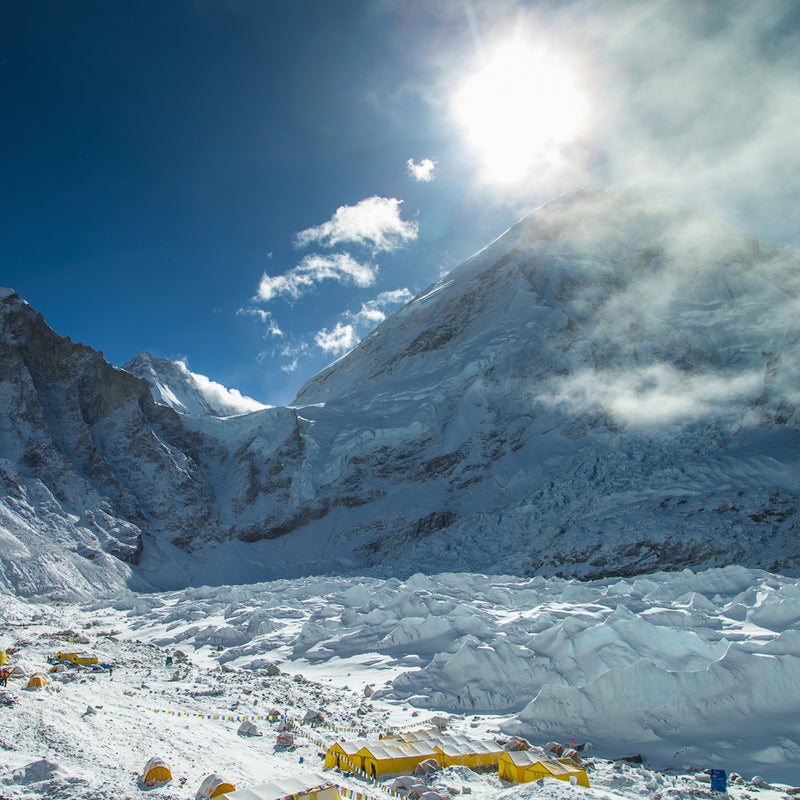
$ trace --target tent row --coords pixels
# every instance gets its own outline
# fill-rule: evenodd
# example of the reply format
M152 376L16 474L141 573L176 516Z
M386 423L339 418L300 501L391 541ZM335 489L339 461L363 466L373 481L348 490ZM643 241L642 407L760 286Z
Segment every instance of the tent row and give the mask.
M530 751L506 751L493 741L478 741L456 736L441 737L408 741L400 739L384 739L377 742L362 740L338 742L329 747L325 755L325 768L360 771L375 778L382 776L412 774L424 761L433 760L442 767L465 766L472 769L497 768L500 779L518 783L527 782L549 777L589 786L588 775L580 765L569 759L552 760Z
M285 800L288 796L295 800L341 800L337 787L321 775L313 773L283 779L277 782L264 783L248 788L238 789L219 774L213 773L205 777L196 794L195 800ZM167 762L157 756L147 761L140 777L141 784L149 788L167 785L172 779L172 772Z
M378 741L358 740L338 742L328 748L325 758L325 768L354 769L375 777L388 774L410 774L421 762L431 759L435 760L441 767L466 766L472 769L482 769L496 767L504 749L494 741L478 741L456 736L440 736L436 738L420 738L405 740L399 738L383 739Z

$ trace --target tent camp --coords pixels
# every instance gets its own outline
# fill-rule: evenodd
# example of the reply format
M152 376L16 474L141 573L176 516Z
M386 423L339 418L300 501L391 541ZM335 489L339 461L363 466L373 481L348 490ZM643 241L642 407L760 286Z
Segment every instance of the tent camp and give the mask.
M533 751L504 752L499 759L498 768L499 777L504 780L519 783L529 782L549 778L553 778L569 782L574 778L576 783L582 786L589 787L589 781L585 769L568 759L557 761L542 756Z
M99 663L97 655L88 651L60 651L56 653L56 659L60 661L66 661L73 664L82 665L95 665Z
M388 774L411 774L416 766L421 762L430 758L437 759L437 753L429 743L423 742L402 742L391 740L383 740L379 742L368 743L357 752L356 756L362 759L363 769L367 774L375 777Z
M285 779L278 782L260 784L251 788L242 789L217 795L218 798L229 800L279 800L291 795L294 800L340 800L338 789L319 774L313 773Z
M30 676L30 678L26 687L30 689L39 688L44 688L47 684L47 680L44 674L37 672Z
M363 759L358 755L359 751L368 744L366 740L354 740L350 741L337 742L327 749L325 756L324 765L326 769L336 768L346 770L350 770L354 768L364 770Z
M195 800L210 800L226 793L236 792L234 785L226 781L223 777L216 773L212 773L205 778L201 784L196 795Z
M153 757L147 761L144 767L141 778L142 783L147 786L153 786L157 784L165 783L172 780L172 774L170 768L164 760L158 757Z

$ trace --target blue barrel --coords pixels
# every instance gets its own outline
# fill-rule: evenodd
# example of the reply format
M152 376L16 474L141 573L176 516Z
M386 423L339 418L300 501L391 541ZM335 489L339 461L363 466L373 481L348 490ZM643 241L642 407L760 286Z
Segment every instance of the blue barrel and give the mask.
M725 770L715 769L710 769L711 787L711 791L727 792L726 782L727 778Z

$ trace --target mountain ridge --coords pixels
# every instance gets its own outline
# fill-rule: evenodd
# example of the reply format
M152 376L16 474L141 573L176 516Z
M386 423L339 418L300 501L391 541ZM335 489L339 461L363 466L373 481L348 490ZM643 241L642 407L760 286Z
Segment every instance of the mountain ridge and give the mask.
M798 514L800 445L797 253L758 242L685 210L656 206L627 195L577 193L536 211L394 314L349 353L302 386L292 406L262 409L231 418L175 412L133 375L97 361L103 357L38 328L38 336L70 357L60 366L39 363L10 332L7 309L19 300L4 296L2 387L26 399L27 414L9 400L13 423L0 433L0 455L9 496L16 490L22 504L0 503L3 518L24 517L41 535L43 513L89 545L121 585L138 582L158 588L353 571L385 575L447 569L587 578L736 563L790 573L799 567ZM36 551L21 560L33 577L21 587L18 561L0 554L0 589L35 595ZM27 547L25 535L4 530L20 551ZM123 546L131 548L127 563L109 554ZM44 488L54 500L47 506L34 499ZM63 583L64 595L90 591ZM26 436L36 455L24 460Z

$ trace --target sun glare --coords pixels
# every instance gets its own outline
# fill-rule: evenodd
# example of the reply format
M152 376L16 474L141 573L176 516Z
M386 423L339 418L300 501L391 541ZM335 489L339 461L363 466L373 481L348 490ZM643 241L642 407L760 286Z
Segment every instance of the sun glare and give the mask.
M536 48L519 40L514 40L499 46L476 72L459 85L452 98L452 111L478 161L481 172L492 182L509 183L522 177L538 164L550 164L560 158L563 146L574 140L583 131L588 112L587 101L576 85L567 65L544 50Z

